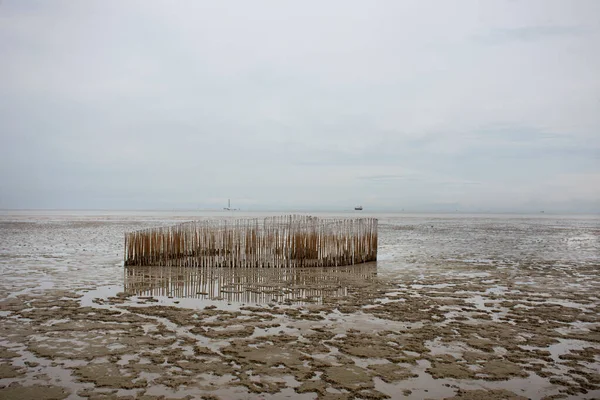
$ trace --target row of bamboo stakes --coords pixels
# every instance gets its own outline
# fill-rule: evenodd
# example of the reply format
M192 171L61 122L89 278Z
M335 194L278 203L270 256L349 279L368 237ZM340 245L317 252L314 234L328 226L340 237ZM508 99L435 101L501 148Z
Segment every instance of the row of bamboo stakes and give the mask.
M319 302L325 297L347 296L348 286L357 281L364 282L372 279L378 274L375 262L353 266L316 268L275 268L271 269L257 268L189 268L183 267L133 266L125 269L125 291L129 294L140 296L171 296L179 298L218 299L249 303L260 303L289 300L298 301L309 299Z
M374 218L342 219L322 219L310 216L290 215L270 217L262 219L207 220L188 222L173 226L146 229L125 234L125 244L124 261L125 266L225 267L268 268L314 267L344 266L373 261L377 259L377 234L378 220Z

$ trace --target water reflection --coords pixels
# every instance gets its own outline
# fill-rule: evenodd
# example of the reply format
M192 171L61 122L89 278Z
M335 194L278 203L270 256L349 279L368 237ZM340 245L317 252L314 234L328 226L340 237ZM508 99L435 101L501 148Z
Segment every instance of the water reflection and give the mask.
M377 266L375 262L343 267L305 268L286 269L282 268L198 268L143 266L130 266L125 268L125 292L132 295L143 296L171 296L181 298L219 299L249 303L264 303L274 301L304 301L321 302L324 297L334 297L347 295L350 286L362 284L377 277Z

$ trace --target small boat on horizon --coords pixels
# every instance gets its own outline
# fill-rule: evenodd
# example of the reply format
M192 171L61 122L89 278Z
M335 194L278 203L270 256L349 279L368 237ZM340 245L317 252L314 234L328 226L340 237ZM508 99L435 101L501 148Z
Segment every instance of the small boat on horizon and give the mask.
M353 209L357 211L362 211L363 209L362 205L358 205L360 206L357 206Z
M228 206L223 208L223 210L230 211L235 211L238 209L232 208L231 207L231 203L229 198L228 201Z

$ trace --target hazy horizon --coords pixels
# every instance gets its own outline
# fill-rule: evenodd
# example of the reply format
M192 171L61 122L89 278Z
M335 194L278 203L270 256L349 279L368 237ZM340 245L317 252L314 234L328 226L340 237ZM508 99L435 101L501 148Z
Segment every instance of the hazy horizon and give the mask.
M430 1L234 2L183 1L172 3L153 1L4 1L0 2L0 184L0 209L87 209L120 210L221 209L231 197L232 207L244 210L349 210L360 204L367 210L430 212L521 212L600 213L600 1L468 1L457 3Z
M375 214L443 214L466 215L474 214L523 215L555 216L566 215L600 216L600 212L594 211L542 210L508 210L474 209L470 210L448 209L402 209L370 208L359 211L349 208L258 208L239 209L229 210L222 208L166 208L144 209L109 208L103 209L69 208L71 209L57 208L51 209L37 208L33 209L23 208L0 208L1 212L29 212L40 213L47 212L51 213L56 212L74 212L78 213L93 212L116 212L120 213L129 212L135 213L146 212L169 213L177 212L188 213L226 213L230 215L249 213L306 213L353 214L357 216Z

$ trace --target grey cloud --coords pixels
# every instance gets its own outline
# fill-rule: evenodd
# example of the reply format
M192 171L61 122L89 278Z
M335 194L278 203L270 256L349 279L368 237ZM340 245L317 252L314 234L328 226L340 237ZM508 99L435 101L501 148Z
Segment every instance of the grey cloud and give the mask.
M526 201L569 204L568 192L574 209L599 200L600 192L588 188L600 173L598 161L600 119L598 115L600 22L594 17L598 2L475 2L462 4L382 1L298 2L262 1L232 5L212 2L31 2L3 1L0 7L0 159L0 208L38 207L77 208L137 208L220 207L227 198L253 208L341 208L360 203L371 209L413 208L427 204L448 204L476 208L519 209ZM487 46L472 39L477 36L507 45Z
M584 35L587 29L583 26L557 26L528 26L513 28L498 28L492 29L484 34L475 36L476 39L484 43L491 44L501 44L516 41L532 41L546 39L551 39L555 37L570 37Z
M414 176L406 175L373 175L371 176L362 176L358 177L358 179L379 182L393 181L400 180L416 180L420 179Z

